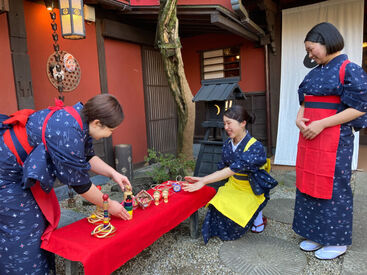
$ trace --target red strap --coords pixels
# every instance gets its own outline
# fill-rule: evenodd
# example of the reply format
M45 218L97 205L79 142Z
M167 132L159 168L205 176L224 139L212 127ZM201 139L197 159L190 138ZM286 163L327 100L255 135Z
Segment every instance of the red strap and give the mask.
M350 61L349 60L345 60L342 64L339 71L339 78L342 85L344 85L345 71L346 65L350 63Z
M46 128L48 121L53 114L58 110L65 109L66 113L67 112L74 117L74 118L78 123L82 131L83 129L83 125L82 120L79 114L73 107L69 106L63 106L63 102L60 100L55 98L55 106L51 106L47 108L51 110L50 112L46 117L43 123L42 130L42 140L46 150L47 150L45 135Z
M59 222L61 213L59 203L56 194L53 188L49 193L44 192L41 187L39 181L38 181L31 187L31 191L38 205L49 224L42 235L41 240L48 242L52 232L56 229Z
M16 112L11 115L10 114L10 118L4 121L3 120L3 124L9 124L16 125L18 124L24 127L25 127L26 124L29 116L35 112L35 110L29 109L24 109Z

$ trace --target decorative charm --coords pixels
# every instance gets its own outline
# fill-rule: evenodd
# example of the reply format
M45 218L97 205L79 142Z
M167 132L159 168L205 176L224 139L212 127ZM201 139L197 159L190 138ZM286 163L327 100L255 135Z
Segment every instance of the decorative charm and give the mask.
M156 190L155 192L154 190L153 196L155 203L155 205L159 205L159 202L161 195L160 191Z
M150 206L151 202L153 201L153 197L146 191L145 190L141 190L135 197L139 205L142 209L144 209Z
M77 60L70 54L64 51L59 51L57 59L63 61L58 63L56 59L56 54L54 53L49 56L47 63L47 74L48 78L53 86L58 89L61 84L62 92L69 92L75 89L79 85L81 76L81 72L79 64Z
M112 237L116 231L116 228L108 221L110 220L108 210L108 200L109 196L106 194L104 194L102 198L103 198L103 212L104 214L103 219L103 223L97 226L91 233L91 235L96 237L99 238L103 238Z
M178 192L181 191L181 184L178 182L173 182L172 184L172 188L174 192Z

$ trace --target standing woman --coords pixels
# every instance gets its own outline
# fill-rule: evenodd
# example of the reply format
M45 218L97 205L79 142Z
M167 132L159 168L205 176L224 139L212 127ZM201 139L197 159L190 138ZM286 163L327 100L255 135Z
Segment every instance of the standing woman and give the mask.
M293 230L306 239L300 243L300 248L305 251L316 251L315 256L319 259L333 259L345 253L347 246L352 244L353 198L350 184L353 149L354 131L367 126L367 119L364 115L367 110L367 76L361 67L348 61L347 55L340 53L344 46L344 41L342 36L332 24L324 22L315 26L307 33L304 43L309 58L316 62L318 66L308 73L299 87L298 93L301 106L297 115L296 124L300 131L296 168L296 182L297 186Z
M264 230L266 223L266 218L263 217L262 210L265 206L269 198L269 189L275 186L277 183L264 169L264 165L267 163L265 151L263 145L249 134L245 126L255 121L242 106L236 105L226 110L223 117L224 127L229 137L223 144L222 160L218 165L218 171L204 177L184 177L190 183L184 184L183 190L191 192L201 189L204 185L222 180L228 178L227 184L219 188L217 193L212 200L208 203L209 207L203 226L202 231L204 242L207 243L210 238L216 236L223 240L232 240L240 238L250 227L252 232L259 233Z
M9 117L0 114L0 274L49 274L52 263L48 262L46 252L40 248L42 241L47 241L59 221L60 209L53 189L53 185L56 177L64 184L69 185L84 198L93 203L102 207L103 203L102 194L91 182L88 173L90 171L112 178L123 190L125 185L131 187L129 180L96 156L92 148L92 138L98 139L110 136L114 130L123 121L123 111L118 101L112 95L102 94L91 98L84 106L80 102L71 107L63 107L62 102L58 100L56 106L36 112L32 110L22 110ZM109 199L109 213L122 219L128 219L129 215L120 203Z

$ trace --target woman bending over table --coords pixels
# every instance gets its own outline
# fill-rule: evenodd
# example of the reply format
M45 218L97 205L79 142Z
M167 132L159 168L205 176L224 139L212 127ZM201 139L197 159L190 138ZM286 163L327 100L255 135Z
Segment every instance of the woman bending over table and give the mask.
M101 94L92 98L84 105L79 102L72 107L68 106L64 107L61 101L57 101L55 106L36 112L32 110L21 110L10 116L0 115L0 268L0 274L48 274L52 264L48 261L46 251L40 248L42 241L47 241L51 233L57 226L60 216L60 208L53 187L54 182L57 177L61 183L69 185L84 198L96 205L103 206L102 193L91 183L88 173L90 171L112 178L124 190L125 186L131 187L128 179L104 162L94 154L92 147L92 138L97 139L109 137L124 118L122 109L116 98L108 94ZM119 202L109 199L109 213L122 219L130 219L129 214Z

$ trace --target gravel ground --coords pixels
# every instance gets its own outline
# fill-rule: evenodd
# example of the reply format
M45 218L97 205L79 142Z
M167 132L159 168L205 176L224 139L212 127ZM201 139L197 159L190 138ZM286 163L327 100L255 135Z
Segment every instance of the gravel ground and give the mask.
M121 274L193 274L239 274L232 271L231 268L223 264L219 256L219 250L224 242L217 238L212 238L206 246L201 238L195 239L190 239L189 220L186 220L175 228L161 237L154 243L113 273L114 275ZM328 274L337 275L341 274L343 257L334 260L326 261L322 261L318 260L314 257L312 252L305 253L307 258L307 265L304 271L301 275L326 275ZM297 246L302 239L292 231L291 225L278 222L268 217L268 224L265 231L262 234L266 236L271 236L286 240ZM285 185L281 182L273 191L271 195L271 199L280 198L294 198L294 187ZM77 206L74 210L80 212L84 212L87 216L94 210L94 206L84 206L81 198L77 196L76 201ZM102 191L110 194L112 198L121 200L121 193L111 192L111 185L110 183L103 186ZM64 274L64 263L63 259L57 256L56 260L57 274ZM199 224L203 222L206 210L202 208L199 211ZM80 263L79 274L83 274L83 269ZM62 207L67 207L67 202L61 202ZM278 173L282 172L277 172L273 175L277 178ZM254 234L250 232L247 234Z

